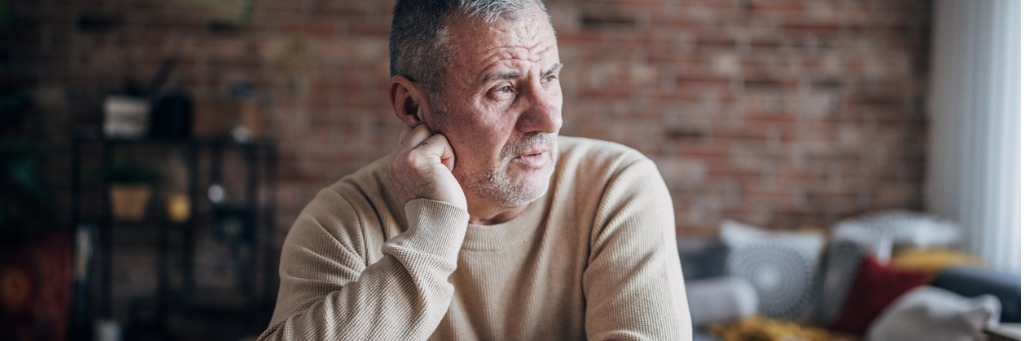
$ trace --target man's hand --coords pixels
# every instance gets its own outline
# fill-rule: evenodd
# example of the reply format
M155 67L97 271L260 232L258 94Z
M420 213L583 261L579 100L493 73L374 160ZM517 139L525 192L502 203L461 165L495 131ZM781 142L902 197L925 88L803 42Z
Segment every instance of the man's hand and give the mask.
M399 203L404 204L413 199L424 198L446 202L464 209L468 209L465 195L460 185L452 173L455 163L455 154L445 136L438 134L432 134L426 125L421 124L413 128L406 126L402 129L396 149L392 152L392 156L386 171L387 185L396 196Z

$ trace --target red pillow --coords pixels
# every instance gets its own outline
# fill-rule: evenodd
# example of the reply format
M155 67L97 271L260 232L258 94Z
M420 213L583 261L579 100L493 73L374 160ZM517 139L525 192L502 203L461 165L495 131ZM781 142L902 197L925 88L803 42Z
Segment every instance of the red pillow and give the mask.
M873 256L866 255L860 265L854 281L849 290L844 304L831 328L838 331L856 334L863 334L874 319L880 315L887 306L903 294L910 290L927 283L928 277L925 273L894 268L880 264Z

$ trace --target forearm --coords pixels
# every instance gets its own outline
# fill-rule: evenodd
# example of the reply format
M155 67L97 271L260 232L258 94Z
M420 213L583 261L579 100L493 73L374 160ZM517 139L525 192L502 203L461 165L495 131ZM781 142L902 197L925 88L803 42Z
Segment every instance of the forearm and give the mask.
M302 271L311 263L322 262L324 258L337 256L306 249L295 248L291 263L296 269L286 268L287 264L282 260L282 285L275 320L260 340L383 339L426 339L436 328L447 311L454 291L447 279L455 269L458 254L468 219L467 213L454 207L427 200L413 200L407 206L410 227L406 232L385 243L382 258L360 272L343 269L320 271Z

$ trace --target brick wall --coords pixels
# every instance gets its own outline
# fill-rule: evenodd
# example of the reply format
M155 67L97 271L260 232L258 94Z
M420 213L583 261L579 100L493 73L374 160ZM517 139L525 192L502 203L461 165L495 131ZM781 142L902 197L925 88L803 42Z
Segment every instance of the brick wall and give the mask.
M924 110L931 2L922 0L825 1L670 0L560 1L548 3L555 24L563 62L564 134L613 140L637 148L656 161L673 195L679 234L707 238L726 217L779 229L826 225L840 218L875 208L920 208L926 121ZM67 129L72 124L99 123L103 95L117 89L125 76L149 80L169 53L179 49L182 57L170 81L201 100L226 98L233 83L252 83L271 124L270 133L279 143L278 241L317 189L389 152L399 125L387 107L387 40L391 1L255 0L247 21L238 27L209 28L210 19L239 17L228 0L220 12L189 1L108 0L104 1L39 0L10 2L11 10L28 22L17 52L45 102L36 119L50 127L52 181L58 190L66 189Z

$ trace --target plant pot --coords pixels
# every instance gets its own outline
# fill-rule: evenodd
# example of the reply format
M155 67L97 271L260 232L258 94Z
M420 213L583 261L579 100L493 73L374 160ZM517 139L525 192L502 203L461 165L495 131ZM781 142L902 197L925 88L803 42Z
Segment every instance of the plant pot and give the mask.
M126 184L115 184L110 186L112 213L115 220L130 221L138 221L144 218L150 197L152 192L150 187L146 185Z

